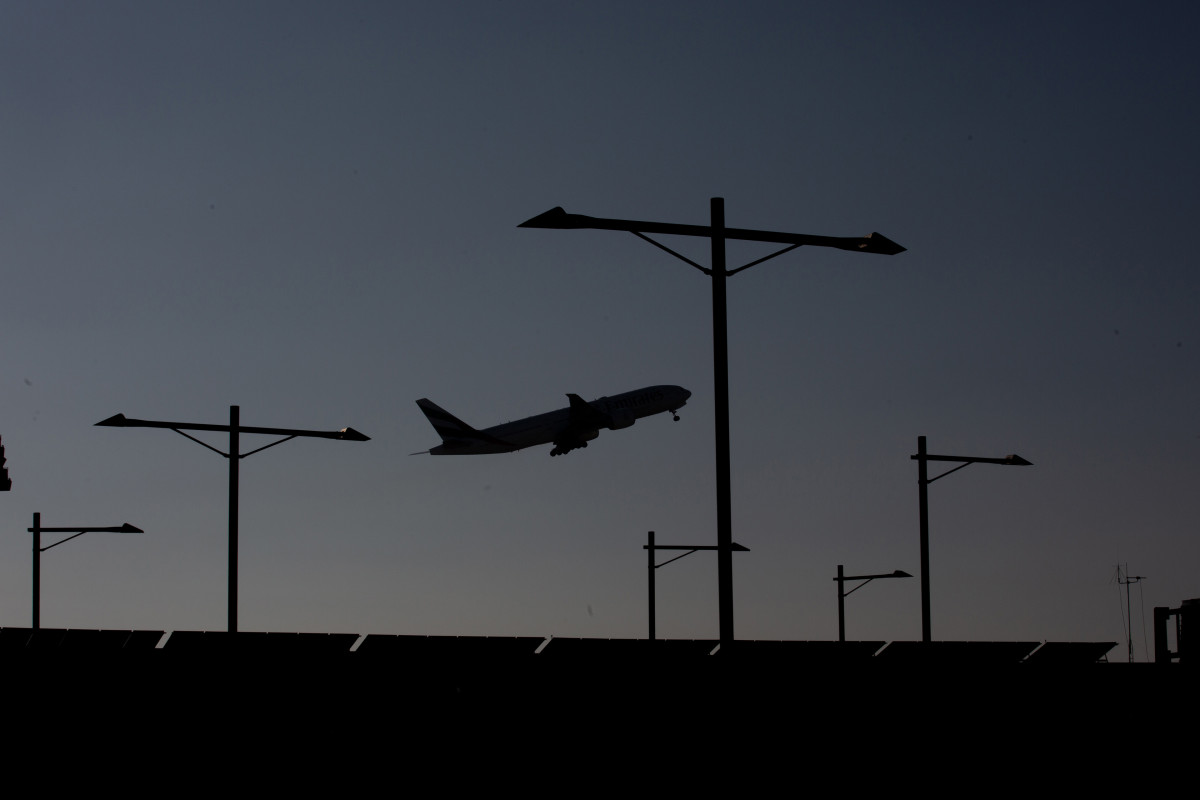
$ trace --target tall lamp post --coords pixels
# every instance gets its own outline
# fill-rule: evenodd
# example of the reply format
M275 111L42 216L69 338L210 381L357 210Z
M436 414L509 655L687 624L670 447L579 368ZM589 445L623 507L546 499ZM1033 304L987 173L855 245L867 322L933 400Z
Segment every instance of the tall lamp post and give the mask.
M900 578L912 578L911 574L897 569L893 573L855 576L846 576L843 572L843 565L839 564L837 568L837 575L834 579L838 585L838 616L839 642L845 642L845 625L844 598L856 591L875 579ZM848 591L844 591L844 581L862 580L862 583Z
M334 431L322 431L244 426L240 425L240 407L233 404L230 408L230 421L228 425L141 420L127 418L121 413L96 423L97 426L119 427L168 428L229 460L228 542L228 632L237 633L238 567L238 492L240 459L298 437L333 439L351 441L369 441L368 437L349 427ZM229 452L224 452L184 432L185 430L223 432L229 433ZM273 435L286 437L245 453L240 452L240 433Z
M118 526L58 527L42 527L40 512L35 512L33 516L32 527L27 530L33 534L32 571L32 629L40 629L40 573L41 553L89 532L126 533L144 533L144 531L128 523ZM41 544L42 533L73 534L43 548Z
M851 251L891 255L904 252L905 248L877 233L861 237L833 237L731 228L724 226L724 198L712 198L710 202L711 223L707 226L600 218L568 213L557 207L524 222L518 227L560 229L598 229L630 232L711 277L713 288L714 397L715 409L718 591L720 642L723 648L730 648L734 639L732 584L732 542L726 302L726 279L734 274L804 245L828 247ZM651 233L709 238L711 242L711 268L706 268L646 235ZM788 246L769 255L731 270L726 270L725 243L729 239L784 244Z
M928 518L928 484L974 463L983 463L1016 466L1029 466L1033 463L1013 453L1002 458L972 457L928 454L926 448L926 436L918 436L918 453L909 458L918 461L919 471L920 560L921 564L922 624L922 641L931 642L929 566ZM927 465L928 461L957 462L958 466L932 478L927 477Z

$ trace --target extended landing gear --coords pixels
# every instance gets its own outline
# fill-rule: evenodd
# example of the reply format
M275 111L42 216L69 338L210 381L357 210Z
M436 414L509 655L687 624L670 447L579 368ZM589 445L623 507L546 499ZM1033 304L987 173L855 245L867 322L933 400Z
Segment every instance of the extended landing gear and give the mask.
M580 448L586 448L589 444L585 441L577 444L558 444L550 451L550 455L553 456L563 455L569 452L573 449Z
M680 417L675 409L669 409L673 415L673 420L676 422L680 421Z

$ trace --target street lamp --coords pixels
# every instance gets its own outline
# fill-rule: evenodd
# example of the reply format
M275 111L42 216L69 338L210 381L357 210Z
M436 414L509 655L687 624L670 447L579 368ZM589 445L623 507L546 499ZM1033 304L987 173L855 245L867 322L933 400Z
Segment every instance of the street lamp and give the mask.
M699 550L718 550L718 546L690 545L686 546L668 545L655 545L655 531L648 531L648 544L642 547L648 551L648 571L649 625L648 638L652 643L656 638L656 603L655 570L675 561L679 560ZM655 550L687 551L660 564L655 563ZM750 552L750 549L737 543L732 543L730 549L735 552Z
M33 534L32 573L32 629L40 629L40 571L41 553L89 532L128 533L144 533L144 531L128 523L119 526L57 527L42 527L40 512L34 512L33 517L33 527L26 529ZM71 535L45 547L41 546L41 533L67 533Z
M837 568L837 575L834 579L838 584L838 616L839 642L845 642L844 607L844 598L861 588L874 579L899 578L912 578L909 573L899 570L885 574L853 576L844 576L843 571L843 565L839 564ZM844 591L844 582L849 580L862 580L862 583L848 591Z
M1011 454L1002 458L972 457L927 454L926 448L926 436L918 436L918 453L909 457L919 462L919 488L920 544L922 608L922 641L931 642L929 568L928 520L928 503L927 486L931 483L973 463L983 463L1016 466L1029 466L1033 463L1017 455ZM928 461L960 462L960 465L932 478L927 478L927 465Z
M238 547L238 488L240 459L298 437L334 439L352 441L369 441L368 437L349 427L334 431L322 431L244 426L240 425L240 407L233 404L230 408L230 421L228 425L155 421L126 418L122 413L96 423L95 426L162 428L170 429L229 460L229 491L228 524L229 531L228 632L237 633ZM183 430L229 432L229 453L223 452L188 434ZM239 437L240 433L276 435L284 438L245 453L239 451Z
M560 229L594 229L627 231L683 261L712 278L713 296L714 386L716 460L718 595L720 641L723 648L730 648L734 639L732 584L732 541L726 302L726 278L803 245L829 247L851 251L891 255L904 252L905 248L877 233L861 237L835 237L729 228L724 225L724 198L712 198L710 202L711 223L707 226L600 218L567 213L559 206L522 223L519 227ZM706 268L666 246L647 237L649 233L702 237L711 239L711 268ZM728 239L786 244L781 250L731 270L726 270L725 243Z

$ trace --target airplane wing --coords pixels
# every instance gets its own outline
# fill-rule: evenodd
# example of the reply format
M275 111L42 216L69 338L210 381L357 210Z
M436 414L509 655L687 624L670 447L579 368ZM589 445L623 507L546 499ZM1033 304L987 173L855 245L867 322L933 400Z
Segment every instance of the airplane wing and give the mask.
M567 396L570 402L568 424L554 439L554 447L551 452L552 456L565 454L576 448L587 447L587 442L597 437L600 428L610 427L612 420L609 415L597 409L576 394L568 393Z
M578 394L568 393L567 396L570 402L570 411L571 426L581 429L596 429L602 427L609 427L613 421L609 415L597 409L585 401Z

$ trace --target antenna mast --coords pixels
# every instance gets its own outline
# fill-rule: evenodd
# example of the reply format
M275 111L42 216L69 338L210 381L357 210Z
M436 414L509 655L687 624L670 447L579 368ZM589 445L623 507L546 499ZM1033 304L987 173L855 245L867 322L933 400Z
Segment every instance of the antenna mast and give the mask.
M1129 576L1128 563L1125 566L1125 578L1121 579L1121 569L1119 564L1117 570L1118 584L1124 585L1126 589L1126 595L1127 607L1126 611L1127 627L1127 638L1128 658L1129 664L1134 662L1132 643L1132 620L1131 611L1130 592L1129 585L1145 580L1145 576Z

